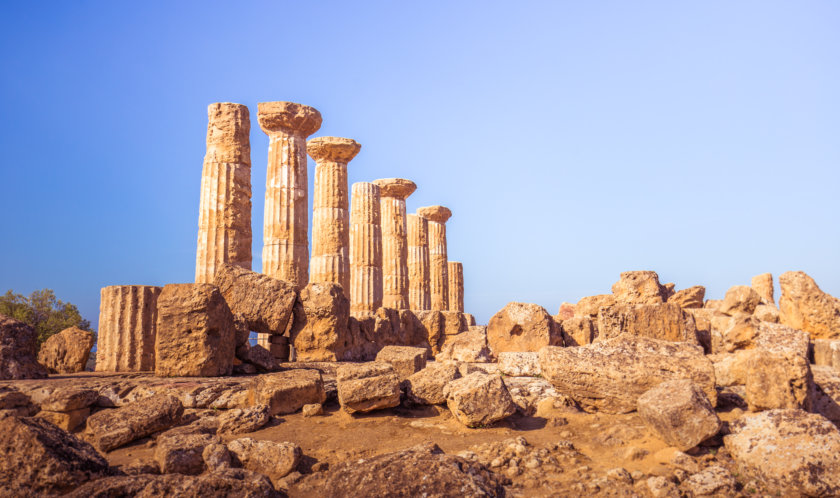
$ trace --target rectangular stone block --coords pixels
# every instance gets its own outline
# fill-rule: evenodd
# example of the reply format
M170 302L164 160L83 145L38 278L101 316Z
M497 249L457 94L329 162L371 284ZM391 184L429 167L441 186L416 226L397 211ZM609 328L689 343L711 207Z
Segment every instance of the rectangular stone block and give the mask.
M321 374L318 370L302 369L296 369L283 372L262 375L255 377L249 388L248 399L250 406L264 404L269 406L269 413L273 415L294 413L305 405L323 403L326 399L326 395Z

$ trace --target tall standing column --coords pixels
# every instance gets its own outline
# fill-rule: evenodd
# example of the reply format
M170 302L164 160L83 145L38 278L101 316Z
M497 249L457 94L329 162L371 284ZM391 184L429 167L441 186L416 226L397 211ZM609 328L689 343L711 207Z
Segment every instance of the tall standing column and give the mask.
M464 312L464 287L463 266L461 262L452 261L448 261L448 288L449 310L452 311Z
M416 184L409 180L396 178L375 180L374 183L380 187L381 199L381 213L383 268L383 306L396 309L409 309L409 287L407 233L406 218L406 200L416 189Z
M320 128L322 120L320 113L312 107L290 102L267 102L258 104L258 118L261 129L269 136L269 145L264 222L263 273L290 282L300 290L307 284L309 259L308 240L308 191L306 145L306 138Z
M407 214L408 269L409 273L409 305L411 310L431 310L430 280L430 269L428 235L428 220L416 214Z
M307 151L316 162L314 186L312 247L309 282L332 282L342 286L345 295L349 295L350 283L349 235L350 231L347 166L360 150L361 145L353 139L335 137L319 137L308 140Z
M350 265L351 269L350 294L351 312L373 312L382 306L383 293L382 272L382 237L380 219L380 188L373 183L359 182L352 185L350 228Z
M212 283L217 269L225 262L251 270L252 259L251 202L250 120L248 108L244 105L232 103L215 103L208 106L208 123L205 155L202 174L195 279L196 283Z
M447 208L440 205L418 208L418 214L428 220L430 265L430 277L431 309L443 311L448 310L448 289L449 283L447 262L446 223L453 213Z

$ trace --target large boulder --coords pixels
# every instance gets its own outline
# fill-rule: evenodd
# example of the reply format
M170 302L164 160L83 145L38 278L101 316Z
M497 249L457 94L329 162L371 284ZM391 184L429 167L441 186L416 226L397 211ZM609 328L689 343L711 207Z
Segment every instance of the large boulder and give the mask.
M676 304L668 303L635 305L629 304L617 304L612 306L601 308L598 317L598 340L603 340L615 337L623 333L663 340L686 342L699 345L700 341L697 336L695 322L692 314L686 312Z
M393 367L389 363L373 362L356 364L346 364L339 367L336 371L338 400L342 408L349 413L364 412L398 406L400 402L400 380Z
M249 470L265 474L274 482L284 477L294 470L300 461L302 454L300 447L294 443L288 442L278 442L263 440L257 440L245 437L230 441L227 446L235 463Z
M270 415L294 413L307 404L322 403L327 399L320 371L312 369L293 369L287 371L261 375L254 377L249 387L248 400L250 406L263 405L268 405Z
M750 287L757 292L760 297L760 304L769 305L775 307L774 290L773 278L771 273L765 273L752 277Z
M186 433L177 431L171 434L165 433L156 439L155 452L154 456L161 473L175 473L189 475L197 475L202 473L205 469L203 454L206 447L212 445L221 444L221 438L215 435L200 432Z
M426 365L427 348L423 348L408 346L385 346L377 355L375 361L388 363L392 365L400 380L404 380L413 374L423 369Z
M488 345L487 336L487 327L483 326L471 326L469 331L453 336L446 336L446 341L441 348L439 353L435 355L436 360L441 361L447 360L451 361L468 362L490 362L493 356Z
M265 334L285 334L297 296L294 286L291 283L233 265L224 264L216 272L214 281L232 312L244 318L250 331Z
M170 394L161 393L125 405L119 408L100 411L90 416L87 420L86 432L89 440L101 451L110 451L134 441L171 427L180 423L184 408L180 400Z
M545 346L563 346L562 330L557 326L549 313L542 307L534 304L511 302L493 316L487 324L487 341L491 351L495 354L507 351L535 352Z
M668 298L667 302L675 304L685 309L699 309L704 307L705 287L697 285L676 292Z
M504 375L517 377L520 376L540 376L541 372L539 362L539 354L535 352L504 352L498 354L498 365L499 369Z
M616 303L616 298L611 294L601 294L603 295L588 296L580 299L575 306L574 310L575 316L588 316L594 318L598 315L600 308L612 305Z
M722 313L733 316L740 314L744 314L749 315L753 314L761 299L758 293L749 286L732 286L726 293L722 304L719 309Z
M617 337L578 348L545 347L540 352L540 364L543 377L550 381L558 391L574 399L587 411L602 411L608 413L627 413L636 409L638 398L647 391L664 381L680 379L690 379L701 388L715 407L717 400L713 363L703 355L702 347L687 343L658 340L626 334Z
M233 367L236 336L234 317L218 288L211 284L171 284L164 287L157 300L157 318L155 352L155 373L159 376L197 376L201 377L230 375Z
M12 380L46 378L48 374L47 369L37 362L37 335L33 328L24 323L0 314L0 380Z
M800 410L779 409L745 416L729 424L730 434L724 437L724 443L741 473L786 496L802 495L811 496L835 496L840 494L840 431L830 422L821 416Z
M561 328L563 335L565 346L581 346L589 344L595 341L598 335L598 331L596 323L597 319L587 315L588 316L573 316L556 323Z
M689 379L680 379L661 383L640 396L637 403L639 414L643 421L669 445L685 451L695 447L703 441L716 435L723 425L704 392Z
M110 475L110 470L107 461L89 444L46 421L39 418L26 418L11 416L0 420L0 496L38 496L63 494L88 481Z
M420 405L429 405L442 404L446 402L445 388L452 381L460 377L458 366L452 362L436 362L427 365L426 367L408 377L405 383L406 387L406 396L413 403Z
M455 418L468 427L479 427L489 425L505 418L516 412L516 406L501 377L497 375L488 375L477 371L464 377L454 380L448 384L445 390L447 405Z
M443 343L450 339L445 332L445 320L442 312L435 310L413 310L411 312L419 323L418 335L425 339L435 355L439 352Z
M782 293L779 302L781 323L808 332L813 339L840 339L840 300L822 291L811 277L801 272L787 272L778 277Z
M95 340L92 332L83 330L77 327L71 327L49 337L42 345L38 355L38 362L43 365L52 373L75 373L84 371L87 364L90 352Z
M616 301L621 303L630 304L658 304L666 301L668 294L664 287L660 284L658 274L652 271L629 271L620 273L620 280L614 284L611 289Z
M109 477L89 482L67 495L70 498L148 497L160 497L167 496L189 498L197 498L217 496L253 498L279 498L283 495L277 492L269 479L264 475L244 469L224 469L193 476L178 474L170 474L158 475L146 474Z
M299 299L294 308L294 320L290 335L298 361L337 361L342 360L348 339L348 325L350 314L350 303L340 285L326 282L309 283L300 292Z
M60 387L54 390L44 389L32 392L32 400L40 405L41 411L36 415L45 419L64 430L71 431L75 429L83 423L90 413L90 407L100 398L97 390L81 387Z

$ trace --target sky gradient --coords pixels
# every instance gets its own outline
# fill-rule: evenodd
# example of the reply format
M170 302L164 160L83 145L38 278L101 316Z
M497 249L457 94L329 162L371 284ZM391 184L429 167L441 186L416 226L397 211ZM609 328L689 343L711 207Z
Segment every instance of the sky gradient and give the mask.
M349 165L350 183L386 177L407 177L419 185L407 209L442 203L454 212L448 226L449 259L464 262L466 308L482 323L509 301L535 302L555 314L561 302L609 291L621 271L650 268L679 289L700 283L711 299L763 272L806 271L829 293L840 296L840 29L840 4L831 1L655 2L361 2L143 2L4 2L0 9L0 119L2 239L0 243L0 292L52 288L96 325L101 286L190 282L194 277L199 196L208 104L222 100L247 104L251 112L254 268L260 270L268 139L255 122L257 101L289 100L317 107L324 125L314 136L337 135L359 140L363 150ZM310 158L310 192L315 167Z

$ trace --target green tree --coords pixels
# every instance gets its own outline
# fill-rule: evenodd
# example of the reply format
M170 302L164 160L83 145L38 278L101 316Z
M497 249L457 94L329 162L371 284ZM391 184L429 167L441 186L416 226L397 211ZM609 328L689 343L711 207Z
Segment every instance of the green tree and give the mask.
M37 333L39 346L51 336L65 329L73 326L93 332L89 321L83 318L75 305L58 300L51 289L45 289L38 291L34 291L28 297L9 290L5 295L0 296L0 313L25 323L33 327Z

